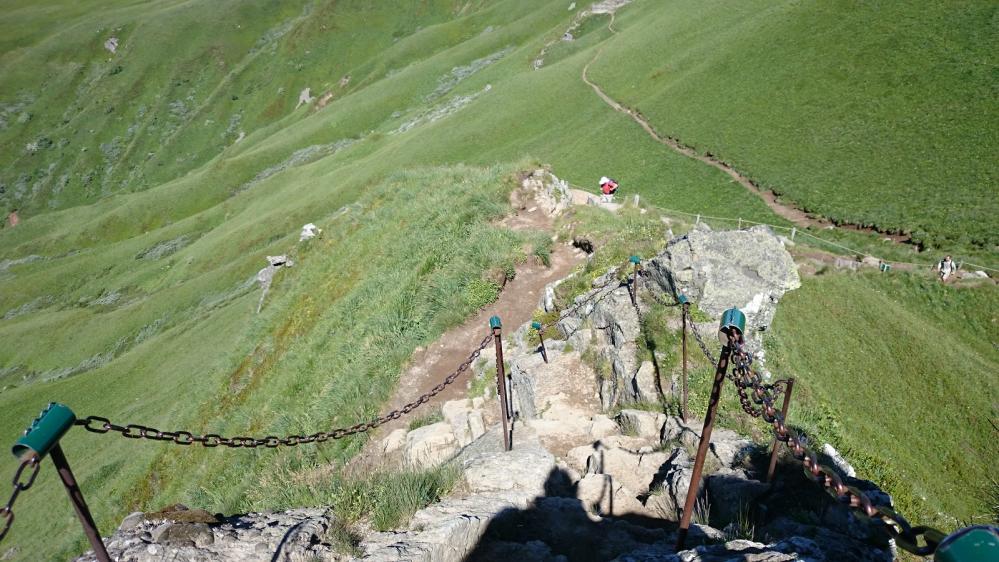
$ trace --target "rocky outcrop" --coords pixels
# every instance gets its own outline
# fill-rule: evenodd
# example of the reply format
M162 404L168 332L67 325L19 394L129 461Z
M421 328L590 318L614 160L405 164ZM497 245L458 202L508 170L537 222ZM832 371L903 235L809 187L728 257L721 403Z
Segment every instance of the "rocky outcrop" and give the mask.
M314 238L318 235L322 233L322 229L320 229L313 223L308 223L303 225L298 242L302 242Z
M259 313L275 276L280 269L285 267L290 268L295 264L285 255L277 256L265 256L269 265L258 272L256 278L261 287L261 295L256 312Z
M398 429L381 438L379 450L406 467L425 468L451 462L462 474L454 495L418 511L404 527L383 533L360 529L360 542L351 554L338 553L327 535L338 523L329 508L220 518L207 514L181 521L134 513L107 542L117 560L343 560L392 561L566 560L673 561L892 560L889 544L868 521L858 519L803 476L799 465L781 473L774 484L761 483L760 447L728 428L714 427L702 481L692 481L693 456L703 431L700 424L646 408L664 390L654 357L639 357L640 311L651 304L640 299L636 310L627 285L618 283L618 273L612 270L596 281L591 300L557 324L563 338L547 341L547 363L529 339L528 325L508 333L504 353L510 366L508 383L514 412L513 450L504 452L496 415L499 409L493 390L485 396L444 402L440 421L410 430ZM782 255L774 257L768 232L738 231L732 241L707 240L708 232L693 233L647 263L641 283L645 291L684 290L710 300L706 311L715 311L726 298L754 300L759 293L767 295L767 307L756 308L751 318L757 328L769 323L777 297L798 282L793 269L782 269ZM675 552L675 528L691 485L700 489L687 551ZM724 296L716 285L717 276L744 275L747 287ZM871 484L843 475L845 483L867 490L883 505L892 501ZM473 368L481 377L494 357L487 349ZM776 262L769 265L749 261L750 255ZM645 402L643 409L626 407L627 402ZM746 255L745 244L761 246ZM795 520L784 516L794 509Z
M670 242L663 253L643 264L649 277L664 291L671 294L680 293L687 295L703 311L717 318L727 309L737 307L747 315L748 329L765 330L771 323L779 301L785 292L800 287L800 280L793 260L780 241L767 226L755 226L745 230L713 232L706 228L696 229Z
M104 541L113 560L133 562L160 562L164 560L208 561L260 561L303 562L313 560L337 560L335 551L325 538L335 519L329 509L291 509L278 513L255 513L213 520L211 524L182 517L184 510L159 517L146 518L141 514L130 515L115 534ZM76 560L80 562L96 561L94 554L90 553Z
M560 214L572 205L572 197L568 183L545 169L537 169L526 174L521 181L521 187L527 194L535 199L540 207L549 215L555 215Z

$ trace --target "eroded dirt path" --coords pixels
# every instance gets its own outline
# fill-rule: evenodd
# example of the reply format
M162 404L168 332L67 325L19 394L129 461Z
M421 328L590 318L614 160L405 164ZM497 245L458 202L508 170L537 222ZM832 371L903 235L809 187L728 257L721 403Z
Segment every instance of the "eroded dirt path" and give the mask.
M773 212L800 227L813 227L824 228L831 227L873 234L890 239L897 243L907 243L911 241L910 236L894 234L852 224L835 224L827 219L810 215L802 210L780 202L772 191L762 189L752 180L710 153L701 154L675 137L660 134L640 112L617 102L588 77L589 67L598 60L604 49L600 48L591 60L583 68L581 78L608 105L617 111L628 115L655 140L678 153L713 167L723 172L752 193L759 197ZM613 34L617 33L613 26L615 13L611 12L608 28Z
M438 384L459 365L489 332L488 319L496 314L502 319L504 331L511 332L530 320L548 283L568 276L574 267L585 260L585 254L567 244L559 243L552 250L550 267L530 261L517 267L515 278L506 284L496 301L462 324L449 330L427 348L418 348L401 375L392 397L384 411L396 409L412 401ZM426 414L445 401L465 397L471 369L438 395L410 415L385 424L380 430L378 437L386 435L394 429L407 426L413 418ZM538 230L553 232L553 219L539 207L517 210L502 221L501 226L517 230Z

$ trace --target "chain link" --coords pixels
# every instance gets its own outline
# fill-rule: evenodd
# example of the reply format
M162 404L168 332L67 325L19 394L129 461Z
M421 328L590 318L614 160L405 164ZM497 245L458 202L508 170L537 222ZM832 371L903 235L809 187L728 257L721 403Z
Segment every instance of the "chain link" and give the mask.
M736 373L734 380L740 391L740 400L744 397L743 393L751 389L752 402L759 404L759 408L754 408L746 396L742 405L747 412L771 424L776 439L787 445L796 459L802 461L804 471L809 478L821 486L839 502L849 506L864 516L880 523L887 534L896 541L898 546L914 554L924 556L932 553L944 533L925 527L914 528L899 514L887 506L875 505L863 491L844 483L836 470L819 462L817 454L808 447L808 437L787 426L782 414L774 405L776 388L784 389L784 381L779 381L771 385L763 385L758 373L753 372L751 368L752 359L740 342L730 337L730 345L733 349L732 357L733 369ZM919 537L924 539L925 546L919 546Z
M733 356L733 366L727 377L735 384L742 408L748 414L753 417L761 417L764 413L762 408L757 406L776 402L777 398L784 392L786 381L780 380L770 384L764 384L758 371L752 368L752 356L743 349L740 344ZM748 392L752 388L752 397Z
M711 364L717 364L717 360L713 355L704 341L695 324L689 312L689 307L682 307L684 315L692 333L702 352Z
M3 520L3 526L0 530L0 540L3 540L9 531L14 521L14 514L13 507L17 498L21 492L29 489L33 484L38 474L40 465L40 460L36 453L22 459L22 460L12 479L13 486L13 490L6 504L0 510L0 516ZM30 468L31 472L27 476L27 480L22 480L25 470Z
M199 435L188 431L162 431L155 428L135 424L121 425L114 424L107 418L99 416L90 416L76 421L75 425L83 426L87 431L101 434L115 432L126 438L160 441L170 441L178 445L189 445L197 443L207 448L222 446L232 448L255 448L259 447L272 448L283 446L292 447L301 444L320 443L366 432L408 414L442 392L466 371L492 341L493 337L491 333L484 338L473 352L453 371L431 390L404 406L368 421L348 427L305 435L299 435L254 437L244 436L227 437L216 434Z
M584 306L592 302L593 307L614 291L603 291L608 287L613 286L615 290L623 285L616 277L612 277L609 281L594 289L585 297L581 300L576 301L572 306L560 312L559 317L556 319L542 324L541 331L553 327L567 318L573 315Z

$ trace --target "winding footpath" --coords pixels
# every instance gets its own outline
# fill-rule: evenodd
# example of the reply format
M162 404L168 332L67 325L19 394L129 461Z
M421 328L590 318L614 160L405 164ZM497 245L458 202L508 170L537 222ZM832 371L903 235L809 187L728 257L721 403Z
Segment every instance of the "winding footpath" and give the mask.
M699 161L720 170L746 189L760 198L776 214L800 227L835 228L873 234L887 238L897 243L907 243L911 241L910 236L887 233L874 229L851 224L835 224L828 219L811 216L801 209L781 203L772 191L762 189L752 180L728 164L720 160L710 153L700 154L694 149L675 138L658 133L649 121L638 111L625 106L614 99L588 77L588 71L591 65L598 60L603 51L603 46L583 68L581 78L605 103L615 110L629 116L655 140L682 155ZM618 31L613 27L615 14L609 11L611 18L607 27L614 35Z

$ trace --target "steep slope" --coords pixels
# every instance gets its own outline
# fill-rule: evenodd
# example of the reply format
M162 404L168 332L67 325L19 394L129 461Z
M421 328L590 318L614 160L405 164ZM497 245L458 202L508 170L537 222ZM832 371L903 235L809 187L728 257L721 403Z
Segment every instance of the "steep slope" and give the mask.
M849 3L833 6L789 1L702 4L640 2L619 14L617 26L622 31L591 70L591 77L619 101L642 112L662 132L724 160L801 207L838 220L911 233L917 240L939 247L966 245L993 249L996 244L997 183L999 173L994 156L998 145L995 56L999 41L995 25L996 5L982 1L919 7L896 3Z
M635 59L630 37L658 46L661 37L646 25L665 13L657 2L635 1L617 14L620 35L612 39L603 16L584 18L572 41L559 40L585 6L518 0L491 2L65 2L6 2L0 32L0 206L21 209L21 225L0 230L0 421L11 438L49 400L63 400L79 412L153 426L231 432L296 432L354 423L375 413L411 352L495 297L492 276L518 260L544 258L548 234L516 234L485 227L506 212L507 177L540 161L584 187L605 173L620 178L626 194L676 210L780 223L763 203L719 172L664 149L625 117L612 111L580 79L582 68L604 47L593 76L614 95L647 111L646 104L619 90L629 82L603 76L625 56ZM262 475L342 460L360 448L361 438L332 447L286 452L175 450L161 444L104 439L76 429L66 445L103 530L110 530L127 510L185 501L231 513L288 502L279 480L260 481ZM68 506L47 470L18 504L18 523L3 545L55 557L82 550ZM290 253L296 265L279 273L260 315L254 315L259 294L252 280L267 255ZM325 239L297 247L298 230L310 221L326 230ZM296 108L305 87L315 99ZM535 70L534 61L547 44L545 63ZM6 457L0 471L10 473L15 465ZM662 228L635 229L636 237ZM104 44L117 37L114 54Z

